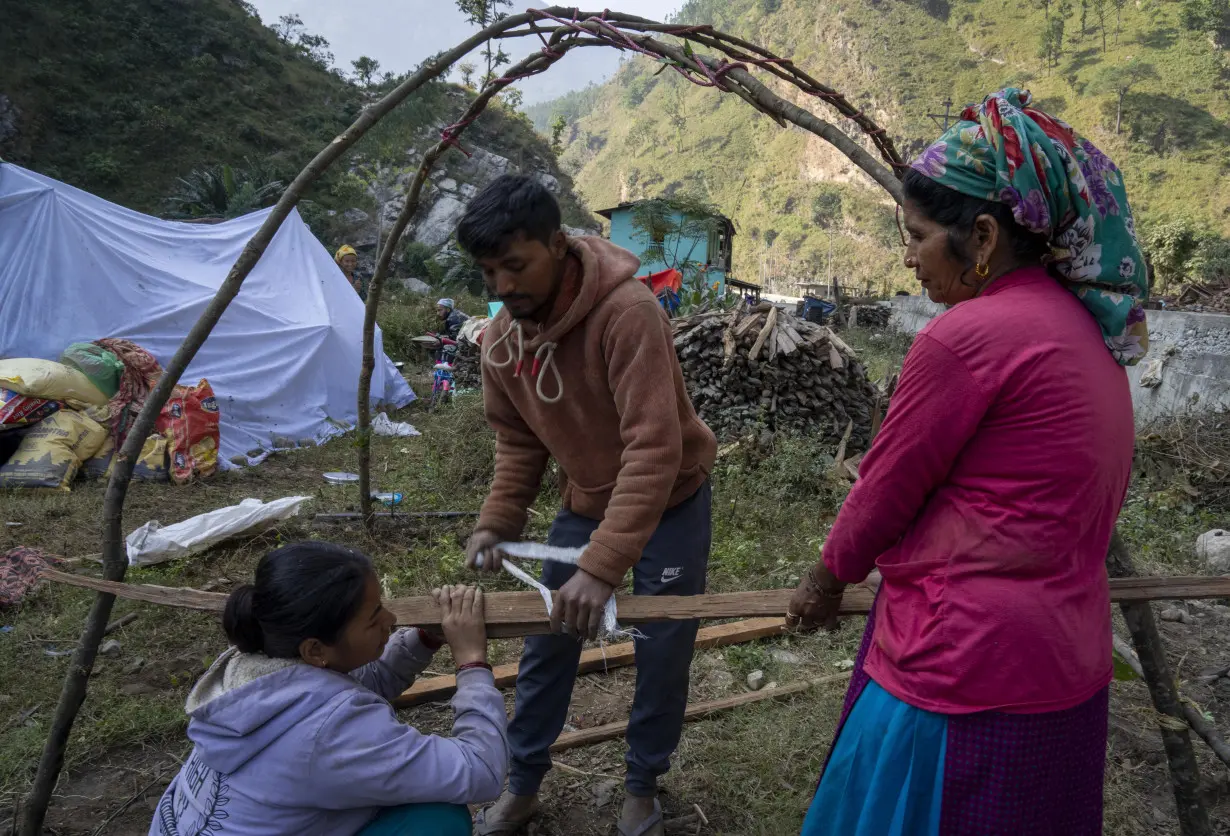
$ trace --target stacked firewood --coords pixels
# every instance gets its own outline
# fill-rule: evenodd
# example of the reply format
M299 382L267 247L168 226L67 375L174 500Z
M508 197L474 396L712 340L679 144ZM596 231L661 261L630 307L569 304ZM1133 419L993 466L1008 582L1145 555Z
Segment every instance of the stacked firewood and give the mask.
M453 371L454 382L457 389L480 389L482 384L481 377L481 347L468 339L460 339L458 343L456 356Z
M850 430L849 449L863 449L869 441L877 393L855 353L827 327L802 320L766 302L750 309L744 307L728 312L710 312L674 321L675 345L690 397L699 414L723 441L735 440L754 432L787 430L828 437L836 443Z
M882 329L888 327L891 313L891 309L880 305L871 304L869 305L851 305L848 313L846 322L849 327L874 328Z

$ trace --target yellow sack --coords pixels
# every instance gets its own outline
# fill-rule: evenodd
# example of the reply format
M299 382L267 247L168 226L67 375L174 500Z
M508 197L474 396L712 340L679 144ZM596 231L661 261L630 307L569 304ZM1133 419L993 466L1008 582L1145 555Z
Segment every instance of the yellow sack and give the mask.
M166 482L170 480L170 472L168 460L168 440L164 435L156 434L147 438L138 459L135 464L132 477L133 481Z
M99 451L107 437L105 429L96 422L81 414L70 410L63 410L45 419L26 432L17 450L0 469L0 489L17 489L50 492L68 492L82 462Z
M82 372L56 362L38 359L0 359L0 387L27 396L56 401L68 401L89 406L102 406L110 401Z
M110 477L115 450L114 438L108 435L99 451L92 457L83 462L80 472L82 478L88 480L106 479Z

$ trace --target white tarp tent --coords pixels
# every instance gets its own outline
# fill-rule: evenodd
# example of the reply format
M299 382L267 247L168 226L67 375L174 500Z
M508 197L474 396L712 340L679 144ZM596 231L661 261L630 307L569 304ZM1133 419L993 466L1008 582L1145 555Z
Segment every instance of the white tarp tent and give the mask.
M0 356L56 359L69 343L112 337L129 339L147 349L164 367L211 299L242 250L270 210L212 225L165 221L129 210L67 185L10 164L0 164ZM257 449L272 449L276 438L325 440L356 420L357 381L361 362L363 305L327 252L296 213L291 213L181 380L188 385L204 377L212 383L221 411L221 460ZM373 401L400 408L416 396L383 352L377 332L377 364L372 383Z

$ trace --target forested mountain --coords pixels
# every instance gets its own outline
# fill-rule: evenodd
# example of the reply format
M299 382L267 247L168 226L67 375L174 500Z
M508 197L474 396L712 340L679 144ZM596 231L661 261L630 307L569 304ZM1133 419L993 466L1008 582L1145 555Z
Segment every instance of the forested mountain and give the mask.
M949 99L954 113L1006 84L1029 88L1039 104L1095 140L1125 170L1131 199L1163 282L1230 272L1230 185L1230 4L1225 0L795 0L689 0L677 18L681 23L707 23L766 46L842 92L885 127L903 151L915 153L940 133L932 114L942 115ZM797 129L784 130L737 98L693 85L640 57L626 62L612 82L530 110L541 131L564 116L565 163L591 207L681 191L716 204L737 222L735 261L740 277L810 278L825 275L831 238L835 271L848 282L884 286L896 276L906 285L893 213L880 193L823 142ZM832 121L842 121L826 104L779 85L777 90Z

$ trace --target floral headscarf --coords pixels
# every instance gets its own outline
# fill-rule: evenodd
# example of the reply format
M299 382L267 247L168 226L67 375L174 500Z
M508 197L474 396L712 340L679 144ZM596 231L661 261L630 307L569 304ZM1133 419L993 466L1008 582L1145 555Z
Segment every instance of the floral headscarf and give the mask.
M1053 265L1100 325L1106 344L1121 365L1135 365L1148 349L1147 325L1141 304L1148 296L1147 270L1119 169L1098 149L1063 122L1031 107L1030 93L1008 87L962 113L961 119L911 165L932 180L965 195L1010 205L1017 222L1032 232L1047 235L1052 245Z
M357 255L356 249L349 245L343 245L336 251L334 259L336 264L340 265L343 258L347 255Z

